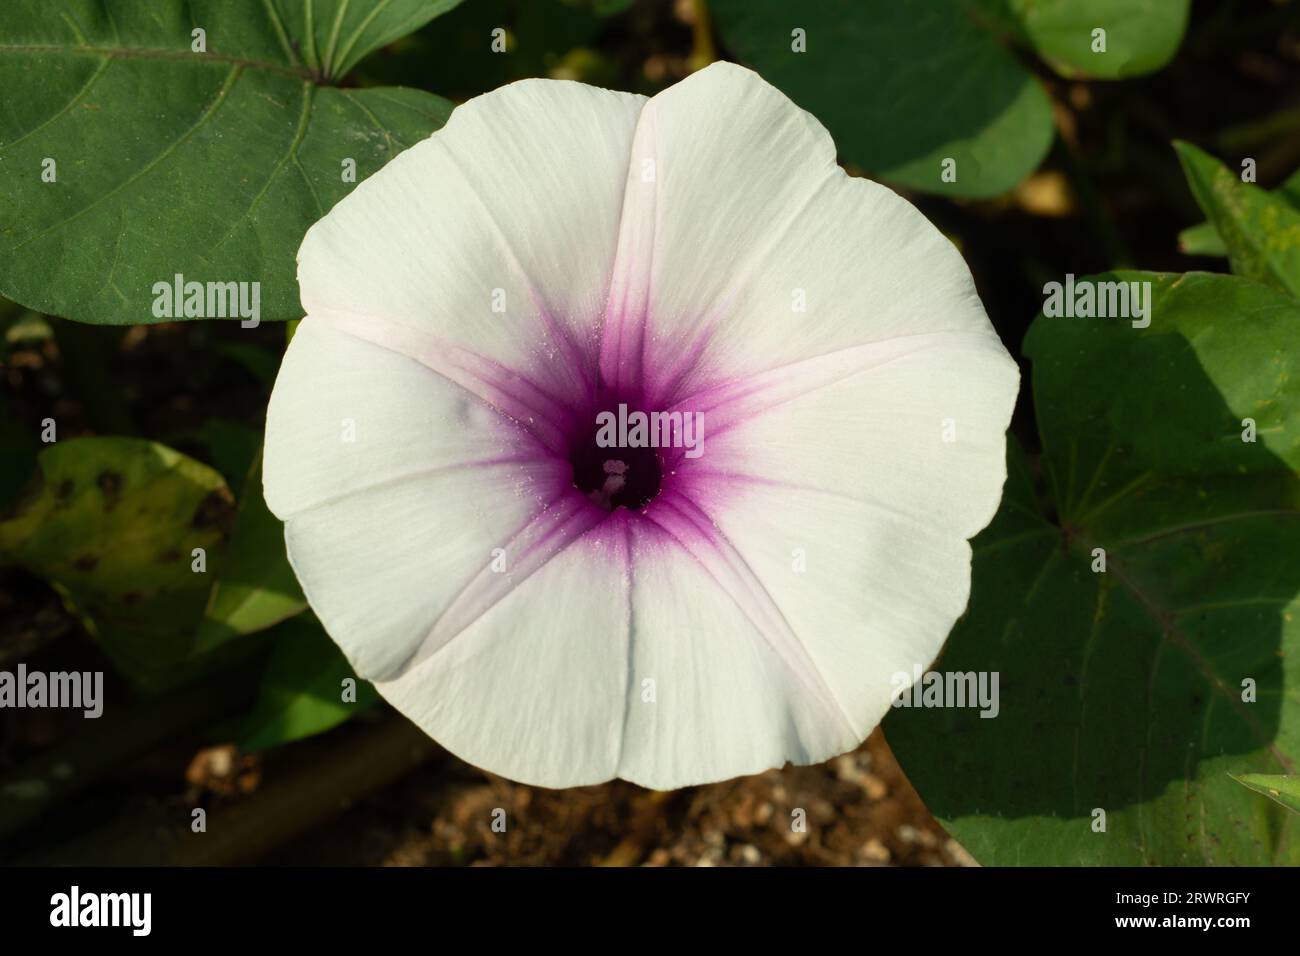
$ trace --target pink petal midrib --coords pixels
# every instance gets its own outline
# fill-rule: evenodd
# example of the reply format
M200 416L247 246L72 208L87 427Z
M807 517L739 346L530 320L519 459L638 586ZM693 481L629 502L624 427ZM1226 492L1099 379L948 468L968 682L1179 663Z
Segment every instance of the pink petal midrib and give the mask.
M657 526L676 543L681 550L697 563L722 590L782 663L798 684L819 702L827 716L844 725L860 740L861 735L822 675L776 600L746 559L694 501L681 494L658 500L644 512L645 518Z
M568 412L566 404L528 376L466 347L450 342L430 333L381 317L337 309L319 308L310 313L306 321L316 321L361 340L411 359L467 393L479 402L524 430L552 454L566 454L567 443L564 419Z

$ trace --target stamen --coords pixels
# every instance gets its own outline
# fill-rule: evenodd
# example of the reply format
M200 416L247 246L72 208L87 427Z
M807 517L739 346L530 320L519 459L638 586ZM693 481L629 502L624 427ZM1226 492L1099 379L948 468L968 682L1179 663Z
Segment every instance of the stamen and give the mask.
M612 501L613 497L622 489L626 482L625 474L627 467L625 463L619 460L606 460L603 466L604 472L607 476L601 489L595 490L589 493L588 497L595 502L608 510L613 510Z
M574 484L590 501L611 512L619 508L639 510L660 491L662 465L657 449L637 442L611 445L608 438L600 433L597 414L593 413L586 418L591 422L590 431L580 430L573 440L570 453Z

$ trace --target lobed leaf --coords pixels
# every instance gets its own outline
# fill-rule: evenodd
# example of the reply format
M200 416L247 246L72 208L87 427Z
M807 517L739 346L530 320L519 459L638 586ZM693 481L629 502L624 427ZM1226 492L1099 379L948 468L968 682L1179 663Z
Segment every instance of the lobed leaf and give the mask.
M247 283L247 312L252 312L252 283L258 283L258 320L286 320L300 315L295 274L295 254L306 229L354 187L345 177L346 164L355 163L355 182L361 181L402 150L442 126L452 104L429 93L401 88L347 89L329 85L367 53L453 7L459 0L392 0L374 5L342 0L172 0L127 4L95 0L7 0L0 11L0 146L0 172L7 186L0 198L0 292L40 311L98 324L149 323L169 318L155 313L162 282ZM207 313L237 311L215 296L204 317L242 317ZM195 52L193 30L204 30L205 52Z
M993 523L973 541L973 595L936 668L945 672L998 672L1001 710L992 720L962 708L898 710L886 722L890 742L927 805L977 858L988 864L1300 864L1300 846L1280 807L1256 799L1228 774L1294 773L1300 745L1300 607L1300 355L1285 345L1300 338L1300 303L1274 290L1230 275L1121 273L1097 278L1152 283L1150 327L1134 328L1127 319L1037 318L1026 339L1042 445L1041 474L1013 442L1003 503ZM1104 549L1105 571L1094 571L1098 548Z

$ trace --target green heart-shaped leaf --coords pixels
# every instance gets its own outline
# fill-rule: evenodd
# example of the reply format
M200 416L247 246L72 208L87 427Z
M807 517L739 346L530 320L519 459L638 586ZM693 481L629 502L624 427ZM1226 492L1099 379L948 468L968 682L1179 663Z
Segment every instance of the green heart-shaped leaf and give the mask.
M202 316L283 320L300 316L295 275L295 253L309 225L400 150L442 126L451 104L428 93L400 88L346 89L328 85L367 53L423 24L458 0L390 0L374 5L335 0L158 0L146 3L103 3L96 0L7 0L0 8L0 169L7 187L0 195L0 254L6 261L0 292L40 311L95 323L141 323L186 317L184 303L160 298L179 276L215 290L203 299ZM229 283L246 283L242 311L227 300Z
M1294 773L1300 742L1300 700L1292 691L1300 675L1300 360L1300 303L1264 286L1228 275L1123 273L1098 278L1152 283L1150 326L1136 329L1128 319L1037 318L1026 339L1042 443L1041 479L1013 443L1003 504L992 524L973 540L973 594L935 669L999 673L1000 706L994 719L962 708L900 710L887 721L888 738L927 805L977 858L988 864L1085 864L1300 863L1300 844L1283 823L1285 812L1234 783L1229 773Z
M1189 0L965 0L1028 44L1062 76L1116 79L1150 73L1166 65L1176 53L1187 27Z
M751 0L715 0L710 4L728 48L803 107L817 116L833 134L842 161L864 167L872 176L931 193L975 197L1005 193L1038 166L1054 138L1051 108L1044 90L991 31L953 4L928 0L869 3L828 0L807 4L756 3ZM799 30L807 50L797 52Z

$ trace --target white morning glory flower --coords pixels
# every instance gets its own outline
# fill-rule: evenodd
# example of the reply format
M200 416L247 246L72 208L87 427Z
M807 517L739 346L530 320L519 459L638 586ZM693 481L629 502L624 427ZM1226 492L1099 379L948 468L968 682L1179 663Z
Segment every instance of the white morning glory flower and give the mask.
M523 80L460 105L444 128L363 183L308 232L298 257L304 319L289 347L269 406L265 455L265 500L285 523L289 557L313 609L354 666L400 711L465 761L522 782L559 788L622 778L662 790L828 758L857 746L890 709L893 675L931 663L969 598L970 539L995 513L1005 476L1004 445L1019 373L989 323L960 254L913 206L878 184L843 174L823 126L750 71L719 62L650 99L563 81Z

